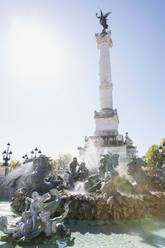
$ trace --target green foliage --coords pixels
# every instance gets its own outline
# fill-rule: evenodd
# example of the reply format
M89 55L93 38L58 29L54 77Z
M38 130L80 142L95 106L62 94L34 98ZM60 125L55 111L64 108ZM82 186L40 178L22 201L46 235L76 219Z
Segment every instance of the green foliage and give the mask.
M13 169L17 167L21 166L21 164L18 160L16 161L14 161L14 160L10 162L9 165L10 168ZM0 166L4 165L3 164L3 162L0 162Z
M10 162L9 165L10 168L13 169L20 166L21 165L19 161L14 161L14 160Z
M67 168L69 163L70 163L72 158L70 154L60 154L57 159L51 161L51 164L54 169L65 169Z
M152 166L153 169L157 169L161 168L162 164L163 164L163 160L162 155L159 151L159 146L157 145L152 145L148 150L145 156L145 161L150 165L148 166Z
M165 138L163 138L160 144L161 147L163 148L163 144L165 143ZM165 149L163 149L163 152L165 153Z

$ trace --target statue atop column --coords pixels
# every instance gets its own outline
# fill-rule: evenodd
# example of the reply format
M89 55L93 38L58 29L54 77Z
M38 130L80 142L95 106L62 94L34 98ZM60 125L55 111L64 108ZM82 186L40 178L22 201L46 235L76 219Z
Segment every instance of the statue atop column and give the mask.
M125 135L125 144L128 146L132 146L133 144L133 143L132 139L128 136L128 132L126 132Z
M96 15L96 16L100 21L100 23L103 27L102 34L106 34L106 32L107 34L106 29L108 29L107 18L110 13L111 15L111 12L109 12L104 15L103 14L101 9L100 11L100 15L99 17L97 12Z

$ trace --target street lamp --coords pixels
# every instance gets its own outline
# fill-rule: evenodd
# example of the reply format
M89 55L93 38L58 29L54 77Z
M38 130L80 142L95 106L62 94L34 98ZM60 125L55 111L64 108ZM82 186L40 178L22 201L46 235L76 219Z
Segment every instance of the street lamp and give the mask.
M34 151L32 149L31 153L31 157L32 159L34 155Z
M163 149L165 149L165 141L163 144L163 148L160 144L159 148L159 152L162 153L163 153Z
M31 153L31 157L30 160L32 160L38 156L36 155L40 156L42 154L41 150L38 150L38 148L36 148L29 153ZM22 163L26 163L29 159L28 155L26 153L23 157L22 155L22 159L25 161Z
M35 153L34 157L36 158L38 152L38 148L36 147L34 150L34 155Z
M164 177L165 175L165 152L164 154L163 149L165 149L165 142L164 142L162 147L160 144L159 149L159 151L161 155L163 160L163 164L161 168L162 168L162 173Z
M159 145L159 149L158 147L160 153L162 153L163 148L160 146Z
M39 157L42 153L41 150L40 150L36 147L34 150L34 157L36 158L38 154Z
M38 153L40 156L42 154L41 150L39 150Z
M39 157L42 153L41 150L40 150L36 147L35 149L31 151L31 158L36 158L38 154Z
M12 155L12 151L10 149L10 143L7 143L7 149L3 151L3 154L2 152L4 162L3 165L5 168L5 176L6 176L8 169L8 165Z
M22 156L23 161L24 159L23 163L27 163L25 162L29 159L26 153L24 156Z

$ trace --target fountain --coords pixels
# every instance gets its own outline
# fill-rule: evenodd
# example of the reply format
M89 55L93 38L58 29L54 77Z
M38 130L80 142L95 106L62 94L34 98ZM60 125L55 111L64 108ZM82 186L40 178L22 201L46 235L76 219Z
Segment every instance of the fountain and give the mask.
M88 171L83 163L79 165L77 159L74 158L69 167L68 172L69 176L66 183L65 181L59 186L66 185L60 188L61 205L56 214L61 215L62 213L62 208L66 201L70 202L70 208L67 218L71 219L88 220L118 220L133 219L150 214L156 216L163 213L161 208L164 208L165 197L164 194L165 188L164 186L165 182L159 178L146 175L141 166L144 165L144 161L135 157L130 160L127 165L128 174L127 177L122 172L120 175L120 164L119 155L109 153L102 156L100 160L100 165L97 173L93 172L93 169ZM53 184L45 184L45 179L34 181L35 177L31 177L33 178L31 187L27 184L15 191L14 196L13 194L11 205L14 210L21 213L27 208L25 202L27 196L31 196L32 192L36 191L40 188L40 193L47 193L52 188L58 189L59 185L55 180ZM161 203L157 202L159 194L161 194ZM27 178L30 179L28 174L26 179L24 175L24 181L27 182ZM39 157L39 161L43 161L43 157ZM35 173L31 172L30 177L36 173L34 169ZM156 192L159 188L159 193L158 195ZM38 168L42 167L42 162ZM45 188L45 192L43 192L43 188ZM155 205L153 209L153 201ZM144 198L145 200L145 206L144 203Z
M61 175L62 181L53 178L49 179L49 174L50 168L49 159L43 155L26 164L22 167L29 165L26 170L26 175L22 175L22 169L16 169L7 176L6 182L14 188L13 194L11 200L11 206L13 210L23 216L11 222L6 216L0 216L0 230L9 235L6 239L15 242L28 242L32 239L36 240L37 237L43 237L43 233L47 237L61 237L70 241L70 232L67 226L62 223L65 218L69 221L69 227L73 227L71 220L84 221L108 221L115 222L138 219L148 216L160 216L164 215L165 198L164 191L164 180L146 175L141 167L145 162L135 156L127 162L127 171L129 175L120 171L121 167L120 163L119 154L106 153L100 158L99 165L97 172L93 170L94 166L88 171L84 163L79 164L76 158L70 163L67 174L68 178ZM155 186L158 181L159 193ZM134 180L135 184L130 183Z
M12 210L21 215L19 219L8 218L3 213L0 217L0 231L8 235L4 237L13 242L26 242L37 239L37 246L40 237L48 241L48 238L56 237L58 233L63 238L70 237L70 232L67 227L66 222L76 232L79 228L79 221L90 221L93 226L93 221L101 221L101 223L113 223L144 218L150 216L163 216L165 207L165 181L160 178L146 175L142 168L144 161L136 157L136 148L126 132L125 138L118 133L118 117L117 110L113 109L112 98L112 83L110 63L109 47L112 47L111 32L107 32L107 17L110 13L103 15L102 10L100 16L97 15L103 28L101 33L95 35L100 53L100 88L99 86L101 108L99 112L95 111L94 116L96 123L96 128L94 136L85 137L85 144L84 148L79 147L81 163L79 164L77 158L73 158L65 175L57 176L51 175L51 166L49 158L43 155L26 161L21 167L14 170L5 177L5 181L1 185L1 191L5 190L7 197L10 197ZM86 247L107 247L114 245L113 234L107 232L112 239L106 246L99 244L99 240L92 246L90 244L90 235ZM74 246L74 239L67 242L69 246ZM102 233L92 226L90 230ZM89 223L85 228L84 235L89 229ZM61 242L59 245L66 247L66 242ZM81 244L76 245L76 247L85 247ZM128 247L124 243L119 247ZM132 242L130 247L134 247ZM65 219L65 225L62 223Z
M11 205L13 209L21 213L22 217L11 222L4 216L0 217L0 230L8 234L10 238L6 237L6 240L12 240L18 242L30 242L31 238L35 240L39 236L43 237L43 233L45 236L57 237L61 236L65 241L59 242L59 248L61 243L66 247L67 242L71 242L69 236L70 236L70 232L68 228L62 224L63 219L65 218L69 220L75 219L79 220L98 221L113 221L117 222L122 220L139 219L146 216L158 216L164 214L165 198L164 193L148 192L141 194L135 192L136 188L126 179L122 178L118 172L119 163L118 162L118 155L115 156L109 153L101 157L99 174L97 175L97 179L100 180L100 187L96 189L92 192L84 191L84 187L88 180L94 184L96 180L96 174L91 175L89 170L89 177L84 181L75 181L72 190L66 192L63 188L60 193L55 189L49 189L48 192L41 195L34 191L33 192L29 192L18 189L13 196ZM134 157L129 164L128 162L128 173L136 180L136 170L131 169L144 163L140 160ZM73 222L69 222L69 225L72 230L76 230ZM120 191L124 186L122 185L127 185L127 192ZM34 173L30 168L30 175ZM95 177L95 180L92 181L91 177ZM12 172L17 175L19 174L15 172ZM148 176L145 180L149 180ZM43 183L42 179L39 183ZM87 231L89 226L86 226ZM161 195L161 201L159 200ZM81 222L79 225L82 226ZM66 237L68 237L66 242Z

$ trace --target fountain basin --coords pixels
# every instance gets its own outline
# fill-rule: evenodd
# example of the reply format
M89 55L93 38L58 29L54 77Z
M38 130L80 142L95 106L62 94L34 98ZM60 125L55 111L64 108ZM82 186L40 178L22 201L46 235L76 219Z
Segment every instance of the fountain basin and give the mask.
M10 189L7 185L3 185L5 178L5 176L0 176L0 184L1 188L0 193L0 200L8 200L10 196Z
M9 248L17 246L22 247L35 248L38 246L44 248L65 248L69 247L84 248L94 248L98 247L105 248L124 248L122 247L133 248L137 247L144 248L156 248L165 247L165 220L163 219L160 220L156 218L147 218L143 219L139 219L138 221L131 221L121 222L118 224L111 222L107 223L91 221L68 221L68 225L72 232L71 239L69 240L57 240L55 236L49 238L38 238L32 242L27 244L16 244L6 243L2 237L3 233L0 232L0 246L4 247ZM15 217L10 210L10 206L9 202L0 202L0 215L5 215L12 221Z
M61 204L58 212L56 212L57 216L62 213L63 206L66 201L71 201L70 208L67 219L85 220L106 221L110 221L129 220L141 218L148 216L163 216L165 212L165 193L161 192L152 192L149 194L122 195L118 192L110 197L106 193L102 194L99 191L98 193L78 194L77 195L69 193L61 193ZM22 213L25 208L25 195L21 192L17 193L12 199L11 206L16 212Z

